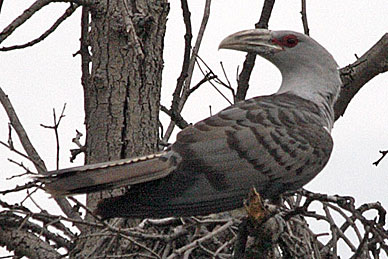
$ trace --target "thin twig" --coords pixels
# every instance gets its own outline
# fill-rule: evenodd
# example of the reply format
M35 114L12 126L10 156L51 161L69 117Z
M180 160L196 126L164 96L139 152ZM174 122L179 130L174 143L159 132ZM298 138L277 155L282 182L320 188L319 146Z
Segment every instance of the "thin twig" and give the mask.
M307 35L309 35L309 30L307 17L306 0L301 0L301 17L304 30L304 33Z
M8 161L11 163L15 164L19 166L25 170L25 172L20 174L11 176L12 177L7 177L6 180L10 180L16 178L28 175L32 175L35 173L31 172L21 161L20 163L9 158L8 157Z
M28 199L41 211L43 211L42 207L33 199L32 194L35 194L33 193L37 192L38 188L34 188L36 189L31 192L30 192L28 188L27 190L27 196L24 200L19 203L22 205L23 205L24 201Z
M230 221L206 235L200 238L195 240L188 244L180 248L175 250L167 259L171 259L181 255L186 251L188 250L196 247L201 243L215 236L224 231L233 225L233 220L230 220Z
M202 41L210 14L211 0L206 0L202 19L199 31L197 35L196 41L193 48L191 55L188 71L188 75L186 79L185 78L184 90L181 101L179 104L179 112L182 110L185 103L188 97L189 96L185 96L184 92L189 91L196 61L198 54Z
M24 190L29 189L35 187L40 187L34 182L29 182L20 186L17 186L13 188L8 190L4 190L0 191L0 194L3 195L10 193L18 192Z
M68 2L73 3L79 5L89 5L94 3L94 0L37 0L29 7L19 16L15 19L1 32L0 33L0 43L1 43L13 33L14 31L28 20L41 9L51 3L56 2Z
M40 36L37 38L24 44L19 45L15 45L7 47L4 47L0 48L0 51L7 51L29 47L30 47L42 41L46 38L58 28L60 24L73 14L75 11L79 6L78 4L71 4L70 6L61 17L60 16L51 27Z
M194 92L196 90L202 85L205 83L217 78L217 76L216 75L212 75L212 73L208 73L204 75L204 78L199 81L195 86L189 89L190 90L186 92L188 96Z
M231 105L233 104L217 87L212 81L209 81L209 82L218 93ZM218 78L210 68L211 67L208 67L206 63L198 56L198 60L199 60L207 67L210 72L212 74L216 76L216 79L218 79ZM200 71L203 75L205 75L209 72L205 72L202 68L200 64L198 62L198 67ZM227 88L228 88L228 86L220 80L216 80L218 81L216 82L223 86Z
M14 109L7 95L3 91L0 86L0 101L5 110L12 125L16 132L23 147L27 154L28 159L32 161L39 174L43 174L43 175L47 173L47 169L43 160L42 160L32 144ZM68 217L81 220L80 216L72 211L72 208L66 199L57 197L53 199L55 199L61 209ZM77 225L82 231L83 226ZM1 142L0 142L2 144L6 144Z
M360 232L357 227L355 223L352 219L353 218L348 217L341 209L329 203L327 203L327 206L332 209L338 212L346 221L340 228L341 231L344 232L346 231L347 227L348 226L352 226L352 227L356 234L360 242L362 238Z
M66 103L65 103L62 110L61 114L58 120L57 121L55 109L53 109L53 126L48 126L41 124L40 125L45 128L52 129L53 129L55 134L56 140L56 170L60 169L59 168L59 163L60 159L59 154L60 156L60 150L59 135L58 130L61 120L65 117L64 112L66 107Z
M204 11L200 27L194 47L191 53L191 57L187 71L187 77L184 83L183 91L181 94L181 98L178 104L177 109L172 111L179 113L182 111L183 107L187 100L187 95L184 94L185 91L189 91L194 67L199 49L202 42L202 39L206 28L210 13L211 0L206 0L205 5ZM175 125L173 121L171 121L167 129L162 141L166 143L170 137L173 131Z
M1 206L10 210L8 211L13 211L19 213L26 214L24 215L29 215L34 219L42 222L46 224L50 222L56 221L58 223L52 223L52 227L53 226L64 233L71 238L73 238L76 236L66 226L61 223L61 221L65 221L70 222L76 224L81 224L96 227L103 227L102 225L84 220L77 220L61 216L51 215L44 211L42 211L39 213L34 213L32 212L27 208L21 205L17 204L12 205L0 200L0 206Z
M235 98L235 102L237 102L245 99L249 86L249 82L252 71L255 64L256 54L254 53L248 53L245 60L243 64L243 68L241 72L238 77L237 81L238 85ZM270 16L271 16L272 10L276 0L265 0L261 14L259 22L255 26L255 28L262 28L267 29Z
M21 123L8 97L3 91L0 86L0 100L7 114L11 124L17 133L21 143L29 158L34 164L39 173L43 173L47 170L45 165L43 161L40 157L30 141L28 136Z
M355 252L356 250L355 246L350 241L343 232L335 223L334 219L333 219L329 210L328 205L327 203L323 203L323 208L329 221L332 234L332 237L333 241L328 243L331 243L333 247L333 251L335 252L335 255L337 255L337 243L339 238L342 238L352 251ZM338 237L337 235L338 233Z
M384 151L379 151L379 152L381 155L381 157L376 161L372 163L373 165L378 166L378 165L384 158L388 153L388 150Z
M223 73L224 76L227 82L228 89L230 89L232 93L234 100L235 98L235 92L231 85L231 84L227 75L225 69L223 65L223 62L220 62L220 65L222 69Z
M181 115L182 114L178 114L174 113L170 110L165 107L166 106L161 105L160 108L160 110L167 114L176 125L181 129L183 129L190 125Z
M215 76L214 81L227 89L231 91L233 96L235 95L234 90L231 86L229 81L226 82L228 83L223 82L214 72L200 56L197 56L197 59L202 62L203 66L204 64L207 69L208 69L210 74ZM202 74L205 75L205 73L203 69L201 69ZM230 105L232 105L232 101L231 103L228 99L227 101L228 101ZM198 60L197 62L199 67L200 67ZM223 70L223 67L222 68ZM226 75L225 76L226 78Z
M12 146L9 145L2 141L0 141L0 144L6 147L12 151L13 152L26 159L31 161L33 164L34 162L30 157L24 154L16 149Z

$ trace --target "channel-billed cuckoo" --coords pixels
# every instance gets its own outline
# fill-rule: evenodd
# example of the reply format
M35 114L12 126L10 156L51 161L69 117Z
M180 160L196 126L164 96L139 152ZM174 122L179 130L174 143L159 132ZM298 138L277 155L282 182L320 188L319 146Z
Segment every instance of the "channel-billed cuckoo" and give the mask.
M313 39L303 34L291 31L272 31L260 29L255 29L237 32L227 37L220 43L219 48L236 50L255 53L272 62L282 73L282 83L277 93L271 95L257 97L237 103L212 116L182 130L177 136L176 142L164 151L142 157L132 158L53 171L37 180L42 182L45 189L54 196L88 193L125 186L130 186L127 192L120 196L101 200L96 211L102 218L123 217L133 218L202 215L240 208L250 189L254 186L263 198L275 199L285 191L292 191L302 187L317 175L326 164L332 151L333 143L330 133L333 125L333 107L339 92L341 84L337 63L329 52Z

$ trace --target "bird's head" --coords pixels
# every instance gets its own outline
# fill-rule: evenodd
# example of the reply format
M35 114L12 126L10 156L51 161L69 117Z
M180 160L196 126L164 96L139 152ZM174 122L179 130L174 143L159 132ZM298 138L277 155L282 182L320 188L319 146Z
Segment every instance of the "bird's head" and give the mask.
M331 54L318 43L307 35L292 31L272 31L264 29L253 29L237 32L227 37L219 44L219 49L229 49L255 53L263 57L271 62L278 67L282 74L306 67L309 68L317 66L332 68L337 68L338 66Z
M219 44L219 49L229 49L255 53L263 57L273 63L280 71L282 75L282 83L278 93L282 93L289 92L316 103L327 108L331 122L328 124L332 125L332 107L338 95L341 84L337 63L329 52L317 42L308 36L294 31L274 31L262 29L252 29L238 32L227 37Z

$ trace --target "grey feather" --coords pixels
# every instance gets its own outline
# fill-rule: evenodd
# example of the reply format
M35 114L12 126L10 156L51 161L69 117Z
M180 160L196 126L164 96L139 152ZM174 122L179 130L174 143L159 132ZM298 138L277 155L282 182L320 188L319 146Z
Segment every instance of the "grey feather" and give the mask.
M92 192L122 187L158 179L166 176L176 168L178 157L173 157L173 152L162 152L145 156L106 162L48 172L48 174L37 178L40 182L45 183L45 189L54 196L69 195L88 192Z
M123 195L102 200L98 205L96 212L104 218L119 217L158 217L199 215L213 213L241 207L248 192L253 186L265 198L276 198L284 192L298 189L310 181L321 171L328 161L334 144L330 134L334 122L333 106L339 93L341 82L337 68L337 64L331 55L315 41L307 36L296 32L286 31L248 30L230 35L221 42L220 48L255 52L275 64L281 72L283 80L279 91L273 95L257 97L237 103L206 119L184 129L177 136L176 142L166 151L148 156L54 171L38 179L43 182L46 190L54 195L65 195L91 192L131 185L130 189ZM295 39L288 44L287 39L290 35Z

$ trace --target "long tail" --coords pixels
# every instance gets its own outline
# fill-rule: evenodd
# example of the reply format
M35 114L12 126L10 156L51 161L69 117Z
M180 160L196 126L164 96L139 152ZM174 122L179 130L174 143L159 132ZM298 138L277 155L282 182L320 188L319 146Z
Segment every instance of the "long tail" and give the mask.
M70 195L74 194L87 193L105 190L146 182L162 178L171 173L176 167L177 162L173 152L163 152L141 157L126 159L70 168L48 172L48 175L40 176L34 178L38 181L44 183L44 189L54 196Z

